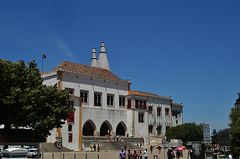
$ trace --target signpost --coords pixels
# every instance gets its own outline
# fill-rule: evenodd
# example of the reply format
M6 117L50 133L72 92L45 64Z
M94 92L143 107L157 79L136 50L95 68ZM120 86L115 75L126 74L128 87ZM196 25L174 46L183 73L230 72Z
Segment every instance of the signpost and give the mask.
M165 136L162 140L162 142L164 150L164 159L165 159L165 148L168 146L166 145L167 141L165 138Z

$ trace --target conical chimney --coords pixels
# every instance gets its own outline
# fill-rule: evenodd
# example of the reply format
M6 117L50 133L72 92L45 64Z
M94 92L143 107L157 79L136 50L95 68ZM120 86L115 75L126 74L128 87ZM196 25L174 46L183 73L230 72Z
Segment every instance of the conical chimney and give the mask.
M109 64L108 61L106 52L104 42L101 42L101 47L99 56L98 61L98 66L101 68L105 69L110 70Z
M96 54L96 49L94 48L93 47L92 52L91 65L89 66L98 67L98 64Z

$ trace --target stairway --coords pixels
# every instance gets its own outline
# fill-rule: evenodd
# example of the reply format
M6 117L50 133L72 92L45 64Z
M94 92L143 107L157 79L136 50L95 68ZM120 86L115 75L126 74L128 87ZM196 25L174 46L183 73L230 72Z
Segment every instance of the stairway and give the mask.
M133 150L131 149L139 149L137 150L142 149L144 148L141 148L130 143L126 142L116 142L110 141L108 142L103 142L105 143L101 146L101 150L120 150L123 146L123 149L125 145L127 146L127 150L129 149Z
M54 144L55 143L41 143L40 146L40 151L43 152L60 152L60 149L57 148ZM63 152L70 152L73 151L64 147L62 147L61 150Z

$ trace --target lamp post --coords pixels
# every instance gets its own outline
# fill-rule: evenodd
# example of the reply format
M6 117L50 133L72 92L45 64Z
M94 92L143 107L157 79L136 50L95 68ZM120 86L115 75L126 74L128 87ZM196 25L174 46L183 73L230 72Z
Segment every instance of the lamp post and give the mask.
M237 99L236 100L235 107L236 109L240 109L240 93L238 93L239 98Z

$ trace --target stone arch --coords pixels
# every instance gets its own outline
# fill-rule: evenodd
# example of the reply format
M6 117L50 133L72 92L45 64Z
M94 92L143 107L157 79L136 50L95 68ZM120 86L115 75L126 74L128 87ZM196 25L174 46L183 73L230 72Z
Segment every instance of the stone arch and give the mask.
M94 136L96 133L96 127L93 121L89 119L89 120L86 121L83 127L82 134L84 136Z
M100 136L105 136L112 133L112 127L109 121L105 120L102 124L100 128Z
M126 136L127 128L124 122L121 121L121 123L120 121L116 128L116 135L125 136Z

